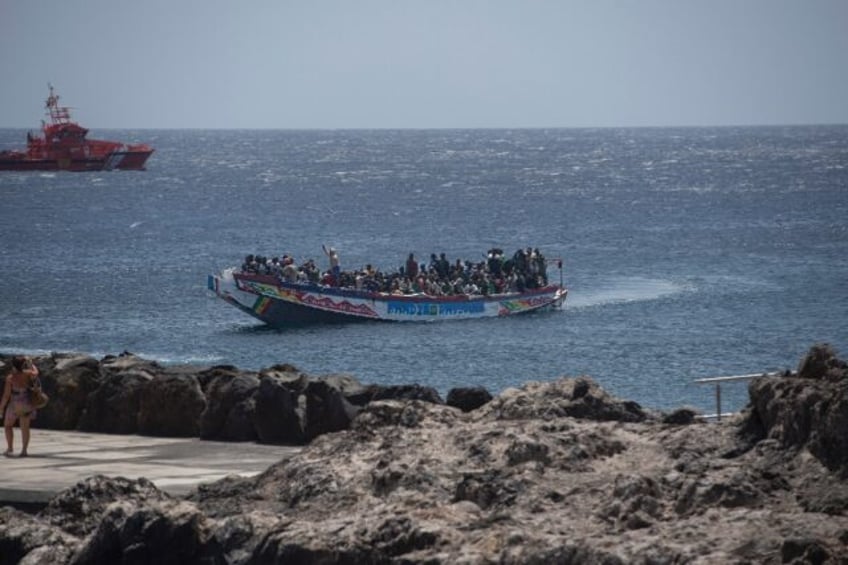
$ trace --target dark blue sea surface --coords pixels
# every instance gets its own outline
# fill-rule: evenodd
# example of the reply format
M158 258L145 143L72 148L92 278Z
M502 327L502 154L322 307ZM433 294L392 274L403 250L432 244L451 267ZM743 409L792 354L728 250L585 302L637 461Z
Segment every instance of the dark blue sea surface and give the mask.
M529 381L587 374L612 393L652 408L669 409L687 405L714 413L713 388L692 383L696 378L793 369L812 344L826 341L848 356L848 126L810 127L499 130L250 131L155 130L91 132L92 137L148 142L157 148L145 172L0 173L0 352L76 351L98 356L128 351L166 363L231 364L252 370L288 362L311 374L348 373L365 382L396 384L413 382L436 387L443 395L454 386L482 385L494 392ZM246 253L314 258L324 265L322 243L339 248L343 267L397 269L410 251L421 257L443 252L450 258L479 259L488 248L538 247L550 258L563 257L570 294L563 310L506 319L415 324L368 323L271 330L207 292L205 275L239 263ZM724 409L737 411L748 401L745 383L723 387ZM22 146L25 130L0 129L0 149Z

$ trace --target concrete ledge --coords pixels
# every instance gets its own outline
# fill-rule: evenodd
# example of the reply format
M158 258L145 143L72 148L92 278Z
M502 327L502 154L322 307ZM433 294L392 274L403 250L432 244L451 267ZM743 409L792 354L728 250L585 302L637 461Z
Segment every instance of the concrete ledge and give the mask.
M194 438L161 438L33 429L27 457L19 457L20 444L20 431L15 428L15 455L11 457L0 457L0 504L43 504L61 491L92 475L100 474L111 477L146 478L162 490L174 495L183 495L203 483L213 482L229 475L248 476L257 475L273 464L299 451L300 447L205 441Z

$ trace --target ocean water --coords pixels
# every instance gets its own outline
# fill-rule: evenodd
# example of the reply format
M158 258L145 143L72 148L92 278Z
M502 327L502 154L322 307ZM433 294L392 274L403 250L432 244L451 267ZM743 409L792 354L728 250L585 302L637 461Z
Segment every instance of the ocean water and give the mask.
M348 373L367 383L421 383L445 393L453 386L483 385L494 393L527 381L588 374L613 394L662 410L689 405L709 413L715 411L712 387L692 383L697 378L793 369L812 344L826 341L848 356L848 126L810 127L498 130L250 131L154 130L92 132L90 136L151 143L157 149L144 172L0 173L0 352L76 351L97 356L128 351L166 363L231 364L251 370L288 362L311 374ZM506 319L416 324L369 323L271 330L206 291L206 275L238 263L246 253L311 257L325 264L321 244L335 245L345 268L373 264L387 271L400 266L410 251L421 257L443 252L450 258L478 259L489 248L539 247L550 259L562 257L569 294L564 310ZM724 410L738 410L748 401L745 383L722 387ZM26 130L0 129L0 149L22 146Z

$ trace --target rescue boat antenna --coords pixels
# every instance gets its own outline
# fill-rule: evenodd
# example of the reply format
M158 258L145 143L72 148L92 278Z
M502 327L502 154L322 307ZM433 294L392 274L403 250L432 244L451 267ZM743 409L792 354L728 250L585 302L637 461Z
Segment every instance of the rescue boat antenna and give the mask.
M58 104L60 96L54 93L54 88L52 84L48 82L49 95L46 101L45 106L53 124L66 124L70 123L69 108L60 106Z

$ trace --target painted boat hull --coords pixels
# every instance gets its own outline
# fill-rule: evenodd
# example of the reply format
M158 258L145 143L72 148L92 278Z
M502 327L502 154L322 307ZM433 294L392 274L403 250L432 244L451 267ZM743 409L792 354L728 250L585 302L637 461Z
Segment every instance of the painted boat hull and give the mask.
M567 290L557 285L516 293L488 296L465 296L437 297L425 295L392 295L314 285L284 283L269 275L251 275L227 270L217 275L208 275L207 287L226 302L269 325L276 327L317 323L331 323L373 320L404 322L426 322L511 316L549 308L561 307L567 295Z

